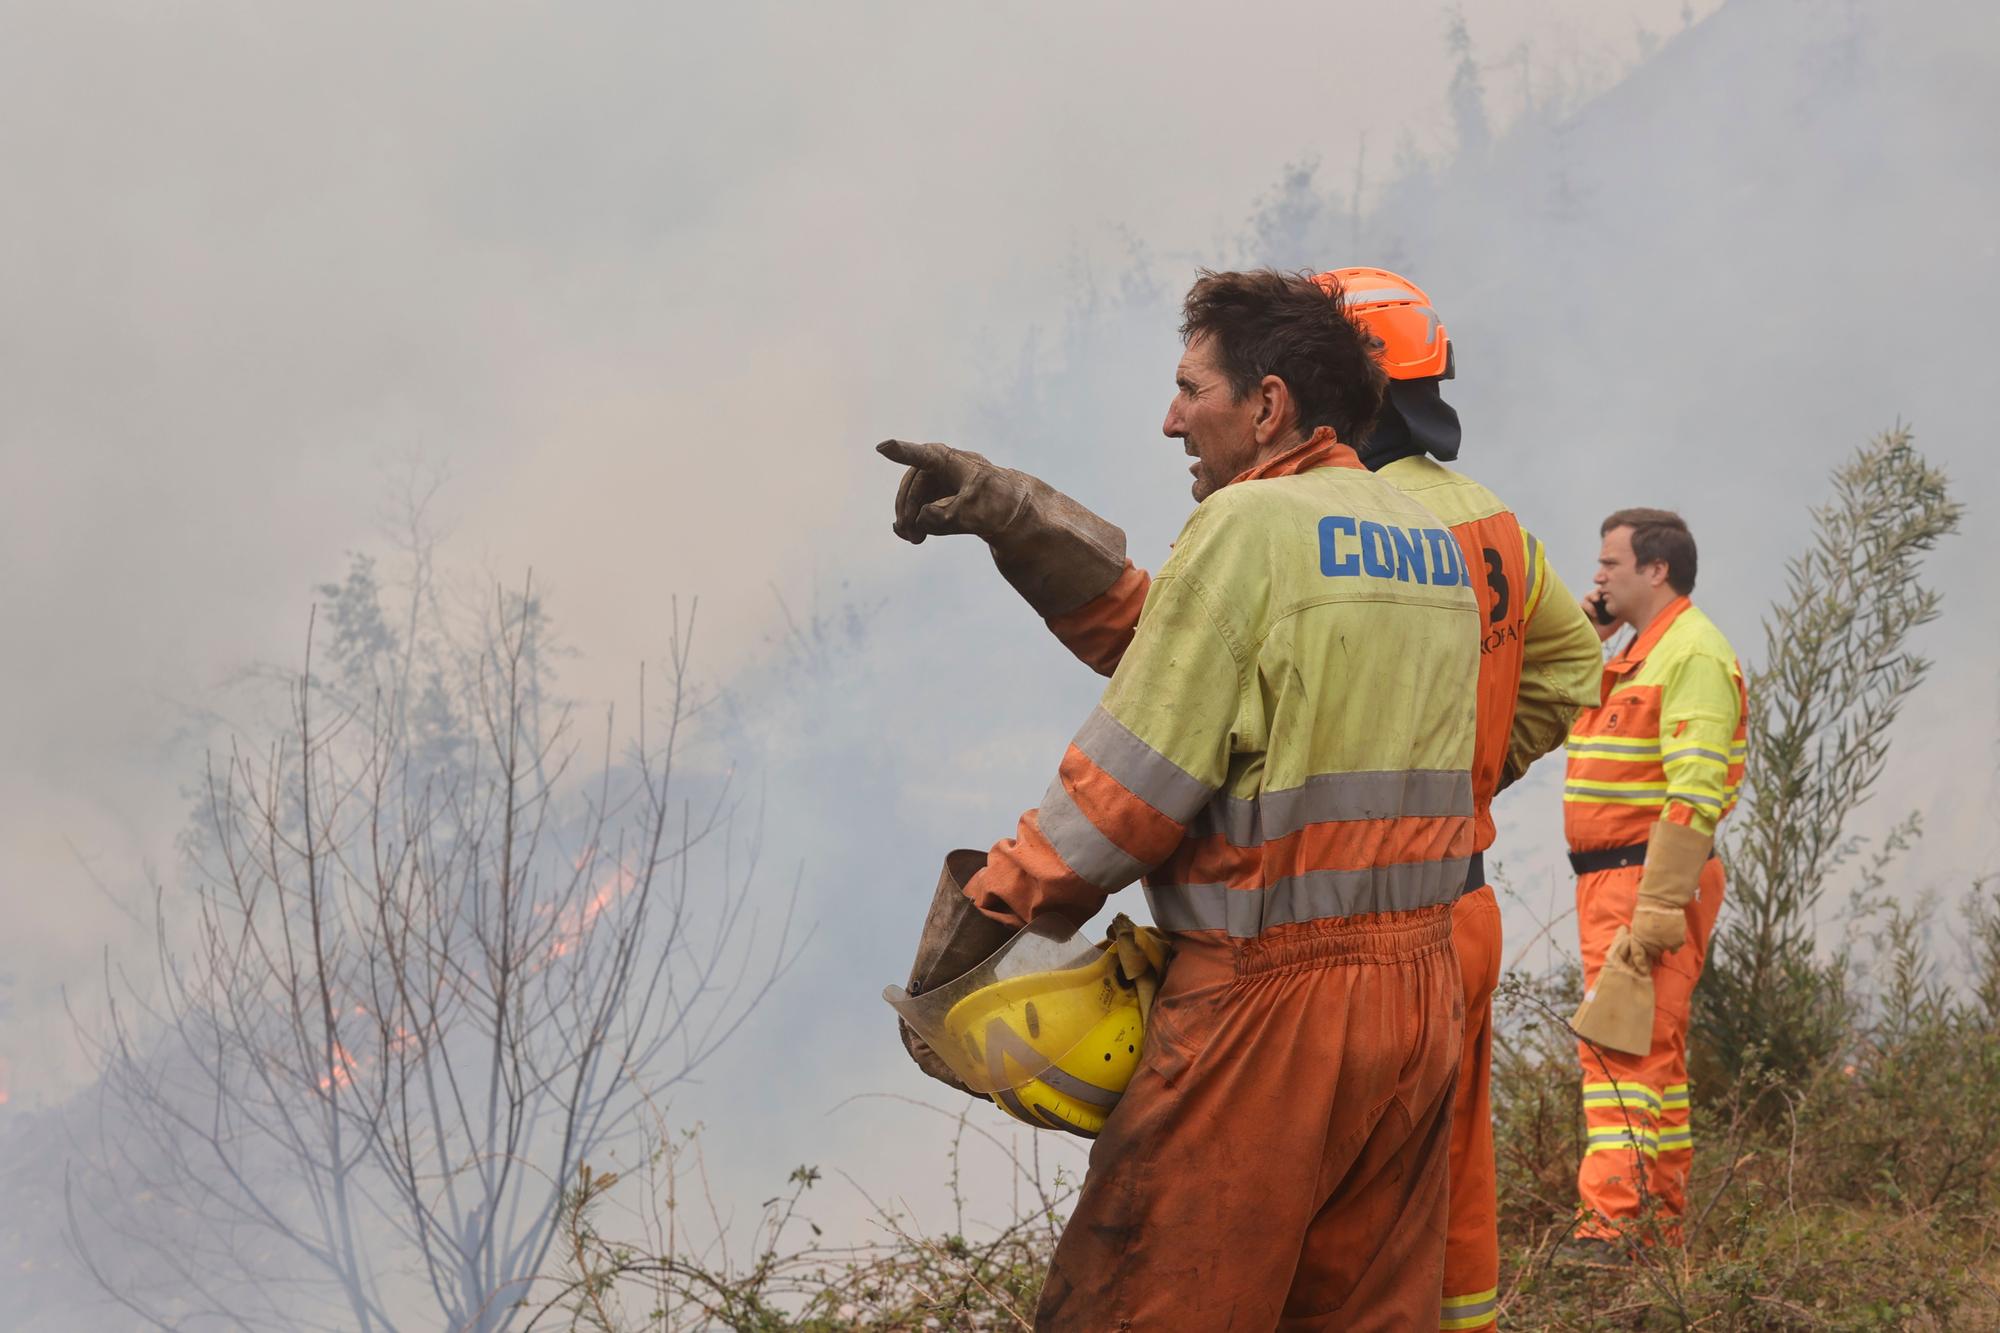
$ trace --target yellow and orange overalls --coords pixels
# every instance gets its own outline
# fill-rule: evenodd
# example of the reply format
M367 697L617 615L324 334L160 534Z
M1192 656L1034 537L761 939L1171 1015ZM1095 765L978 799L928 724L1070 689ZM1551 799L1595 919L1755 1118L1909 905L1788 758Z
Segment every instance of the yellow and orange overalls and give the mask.
M1565 828L1577 879L1576 899L1585 986L1593 986L1613 937L1633 916L1650 830L1658 819L1686 825L1711 835L1734 804L1741 783L1746 745L1747 700L1740 666L1723 634L1684 596L1669 604L1603 671L1598 706L1579 714L1566 745ZM1646 1056L1635 1056L1579 1044L1587 1134L1579 1178L1579 1236L1678 1239L1692 1157L1687 1051L1688 1012L1724 891L1723 865L1713 856L1702 869L1697 897L1686 909L1689 942L1656 962L1653 1044ZM1657 1232L1637 1227L1650 1214Z
M1485 874L1484 855L1495 839L1492 799L1538 758L1560 744L1577 709L1595 701L1603 656L1595 633L1548 563L1544 550L1492 491L1424 456L1392 461L1377 472L1439 517L1460 545L1478 599L1481 637L1473 769L1474 851L1464 893L1452 907L1452 946L1461 973L1466 1018L1452 1114L1449 1161L1448 1231L1440 1328L1455 1333L1477 1333L1494 1327L1499 1265L1496 1182L1490 1094L1492 997L1502 966L1501 916ZM1047 623L1080 660L1107 674L1116 667L1132 634L1149 583L1147 574L1129 565L1111 589L1090 603Z
M1143 875L1155 924L1173 934L1175 955L1150 1015L1139 1067L1094 1145L1085 1184L1054 1257L1035 1322L1046 1330L1436 1327L1445 1249L1450 1104L1462 1040L1462 990L1450 940L1452 906L1463 890L1474 845L1473 760L1480 613L1464 553L1440 522L1323 430L1204 500L1124 629L1111 682L1041 801L965 889L980 910L1012 924L1049 912L1086 920L1112 891Z

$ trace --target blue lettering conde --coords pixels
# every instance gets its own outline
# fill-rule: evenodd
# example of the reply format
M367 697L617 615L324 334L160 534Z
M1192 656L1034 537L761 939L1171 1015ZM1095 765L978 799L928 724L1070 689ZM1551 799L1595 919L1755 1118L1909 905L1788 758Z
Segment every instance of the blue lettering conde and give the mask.
M1456 539L1446 530L1434 528L1397 528L1347 515L1327 515L1318 524L1320 568L1324 577L1367 577L1448 587L1468 584L1464 560Z

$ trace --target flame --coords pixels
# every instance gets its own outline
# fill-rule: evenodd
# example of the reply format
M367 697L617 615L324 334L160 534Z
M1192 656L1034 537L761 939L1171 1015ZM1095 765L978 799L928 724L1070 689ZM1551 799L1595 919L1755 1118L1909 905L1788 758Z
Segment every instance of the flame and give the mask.
M548 953L548 960L560 958L580 947L596 919L605 911L637 887L638 879L632 871L621 866L597 888L589 900L580 908L572 907L564 908L558 917L556 934Z
M353 1075L358 1066L357 1062L341 1042L335 1041L334 1046L334 1062L329 1074L318 1082L321 1091L329 1091L337 1085L342 1088L352 1087Z
M621 865L605 878L582 904L563 907L557 912L553 903L537 904L534 915L545 918L556 913L552 938L539 966L544 966L581 948L598 918L638 887L640 878L631 870ZM356 1056L339 1040L334 1041L332 1067L317 1081L320 1092L351 1088L367 1060ZM379 1041L379 1054L394 1055L409 1049L421 1039L418 1033L398 1023L392 1034ZM369 1019L370 1011L364 1004L347 1005L348 1012L355 1019ZM6 1102L6 1063L0 1060L0 1105ZM579 857L579 870L595 852Z

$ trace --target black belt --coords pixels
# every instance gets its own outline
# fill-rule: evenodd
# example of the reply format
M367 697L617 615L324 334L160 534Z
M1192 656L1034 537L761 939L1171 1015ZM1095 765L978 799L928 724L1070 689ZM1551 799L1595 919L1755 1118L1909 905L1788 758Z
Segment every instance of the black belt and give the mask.
M1579 876L1612 869L1644 865L1648 843L1638 843L1626 846L1603 850L1569 854L1568 858L1574 872Z
M1466 895L1486 886L1486 880L1482 852L1474 852L1470 857L1466 879L1462 892Z

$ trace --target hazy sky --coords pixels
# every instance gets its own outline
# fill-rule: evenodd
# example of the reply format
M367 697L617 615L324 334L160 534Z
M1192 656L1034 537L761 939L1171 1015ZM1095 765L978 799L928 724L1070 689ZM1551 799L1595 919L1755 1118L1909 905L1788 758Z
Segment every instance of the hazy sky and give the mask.
M1142 3L852 6L103 4L0 5L0 154L9 174L0 262L0 538L10 683L0 707L0 875L18 1012L43 1012L51 985L90 970L115 917L86 884L71 843L115 886L169 861L189 755L169 745L232 669L298 656L313 586L367 546L409 460L450 476L437 507L461 563L515 580L531 565L582 654L567 682L587 699L622 693L637 659L659 655L668 593L704 596L707 661L720 668L761 642L780 584L795 604L879 531L885 477L865 446L885 434L948 432L1035 327L1058 323L1083 269L1119 265L1133 237L1157 254L1210 254L1288 163L1315 157L1344 174L1361 143L1383 171L1399 147L1449 149L1443 7L1270 4L1220 11ZM1637 57L1640 29L1677 30L1681 4L1504 2L1466 8L1499 111L1539 79L1611 77ZM0 1045L19 1070L26 1038L14 1027Z

